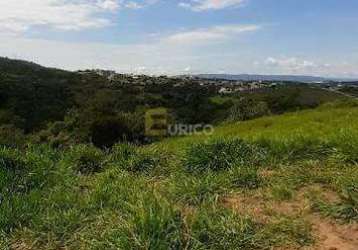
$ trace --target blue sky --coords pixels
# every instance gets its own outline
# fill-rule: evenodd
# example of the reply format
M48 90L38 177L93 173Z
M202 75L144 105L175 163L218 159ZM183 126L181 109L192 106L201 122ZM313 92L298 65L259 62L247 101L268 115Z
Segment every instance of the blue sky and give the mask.
M31 60L45 65L73 70L89 68L98 68L113 69L119 72L154 74L212 73L301 74L341 77L358 77L358 1L354 0L180 0L28 0L0 0L0 56Z

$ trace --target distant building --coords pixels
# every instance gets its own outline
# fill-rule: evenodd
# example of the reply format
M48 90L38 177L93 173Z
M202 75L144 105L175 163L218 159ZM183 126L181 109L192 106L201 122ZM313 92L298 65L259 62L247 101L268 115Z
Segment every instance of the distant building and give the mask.
M219 89L218 93L223 94L228 94L233 93L233 90L229 88L223 87Z

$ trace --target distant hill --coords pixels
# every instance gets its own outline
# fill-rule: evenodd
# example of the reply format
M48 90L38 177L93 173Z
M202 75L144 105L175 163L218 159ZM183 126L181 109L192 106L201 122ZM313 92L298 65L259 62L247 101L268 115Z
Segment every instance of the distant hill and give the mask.
M144 75L139 76L115 74L106 71L96 70L90 70L71 72L41 66L30 62L0 58L0 145L25 146L27 140L37 143L47 143L56 147L65 147L79 143L91 143L101 148L108 148L119 142L127 141L138 143L146 143L152 140L145 135L145 110L164 107L170 110L170 119L178 124L218 124L232 120L246 120L269 114L279 114L287 112L316 107L321 104L347 98L342 93L338 93L307 84L279 84L274 88L268 88L265 84L257 89L248 88L248 91L240 91L227 95L220 94L221 87L214 81L209 84L200 84L207 81L194 78L153 77ZM348 91L346 95L352 95L352 90Z
M4 73L12 75L23 76L34 77L45 78L62 77L67 76L72 73L70 72L53 68L48 68L35 63L22 60L17 60L11 59L4 57L0 57L0 73Z
M237 75L223 74L201 74L197 75L193 75L200 78L211 79L220 79L231 80L252 81L282 81L303 82L307 83L314 82L322 82L331 80L331 79L320 77L309 76L301 75L261 75L241 74Z

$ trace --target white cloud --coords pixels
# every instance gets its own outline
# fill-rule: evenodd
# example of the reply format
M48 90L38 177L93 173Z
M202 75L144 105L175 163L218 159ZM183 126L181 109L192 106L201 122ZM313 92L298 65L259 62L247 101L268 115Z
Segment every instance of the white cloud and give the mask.
M98 68L115 70L119 72L135 73L172 74L177 71L178 68L182 69L195 60L190 50L184 50L178 45L174 45L164 44L159 41L148 44L140 44L118 45L100 43L68 42L52 41L40 39L32 39L17 37L0 37L0 56L6 56L12 58L23 59L36 62L45 66L61 68L69 70L88 69Z
M313 60L299 57L264 57L256 52L249 49L251 45L243 42L233 50L231 46L226 46L232 44L230 40L225 46L212 44L205 49L189 46L184 46L180 43L169 43L160 39L156 39L148 43L122 45L116 44L77 42L68 42L52 41L41 39L31 39L19 37L10 37L0 36L0 56L6 56L12 58L23 59L36 62L45 66L61 68L71 70L94 68L111 69L119 72L155 74L175 74L196 73L218 73L222 72L235 74L244 73L287 74L300 74L342 77L358 77L357 73L358 63L357 59L350 59L348 55L343 55L339 58L335 57L327 58L323 61L317 58Z
M119 5L118 1L114 0L105 0L97 2L99 7L100 7L106 10L113 11L117 10L119 7Z
M125 4L126 9L127 8L132 9L139 9L144 7L143 5L136 2L131 1Z
M79 30L91 28L101 28L110 25L111 21L108 15L117 11L122 8L127 8L136 9L156 1L150 0L134 1L122 0L0 0L0 32L13 33L21 33L35 26L47 26L55 29L68 30Z
M213 10L217 10L226 8L231 7L237 7L242 5L245 1L246 0L191 0L184 2L180 2L178 6L189 9L193 11L198 11L198 12L202 11Z
M200 45L203 43L222 41L243 33L256 31L262 28L258 25L225 25L221 26L216 26L208 28L203 29L199 29L188 31L180 32L170 35L163 40L170 43L191 44L195 44Z
M261 70L270 74L294 74L315 75L333 77L358 77L356 70L356 65L353 63L347 63L335 61L334 63L321 62L294 57L268 57L262 62L256 61L253 63L256 68L260 68Z
M269 57L265 60L265 64L269 66L282 68L283 69L293 71L298 71L302 70L311 69L319 67L320 66L311 61L307 60L299 59L295 57L283 58L279 58Z

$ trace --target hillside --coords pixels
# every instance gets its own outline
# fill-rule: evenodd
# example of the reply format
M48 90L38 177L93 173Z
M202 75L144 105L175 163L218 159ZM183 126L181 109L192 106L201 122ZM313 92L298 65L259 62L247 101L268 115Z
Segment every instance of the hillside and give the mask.
M329 92L318 87L298 83L294 85L281 85L272 89L269 83L257 89L236 92L224 95L219 93L221 87L214 82L209 82L198 79L188 79L174 78L162 76L158 77L126 75L99 70L91 70L76 72L69 72L45 67L29 62L0 58L0 144L10 145L17 144L25 144L29 141L39 143L47 143L59 147L67 146L78 143L93 143L99 147L110 147L114 144L125 139L137 143L146 143L149 139L144 136L144 116L146 111L158 107L165 107L169 112L173 121L185 124L219 124L227 121L246 120L270 114L280 114L315 107L324 103L346 98L339 93Z
M313 110L308 110L261 118L249 121L230 123L216 127L213 135L196 135L180 138L173 138L142 147L119 143L109 151L102 151L89 145L79 145L63 150L52 149L45 145L27 147L24 151L4 147L0 149L0 187L2 195L0 206L0 249L211 249L355 249L357 245L358 201L358 105L354 102L325 105Z

